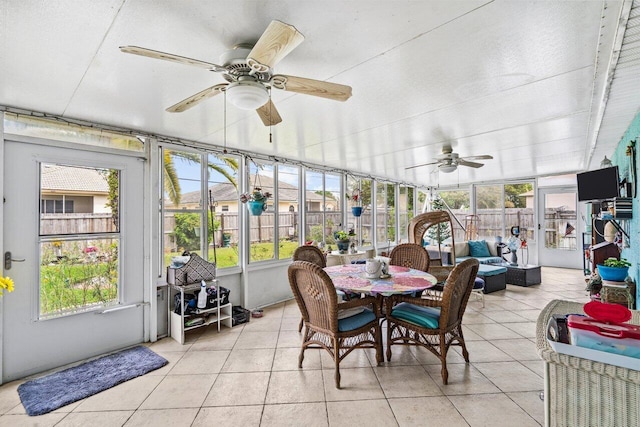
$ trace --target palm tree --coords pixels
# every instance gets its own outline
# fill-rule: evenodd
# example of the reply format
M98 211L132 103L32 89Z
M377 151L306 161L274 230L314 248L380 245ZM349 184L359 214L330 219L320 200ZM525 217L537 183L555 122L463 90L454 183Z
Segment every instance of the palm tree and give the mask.
M179 180L173 161L173 157L179 157L186 160L191 163L196 164L200 164L201 156L198 154L164 149L163 174L164 188L174 206L179 206L181 195ZM208 167L222 175L237 189L238 184L234 175L227 169L218 164L208 162ZM232 171L236 171L240 168L237 159L226 157L221 157L221 159Z

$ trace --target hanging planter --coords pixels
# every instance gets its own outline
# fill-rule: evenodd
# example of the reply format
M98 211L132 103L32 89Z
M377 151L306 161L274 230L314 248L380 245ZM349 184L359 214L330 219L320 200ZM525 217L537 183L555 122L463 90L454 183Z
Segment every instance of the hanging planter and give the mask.
M362 215L363 209L361 206L354 206L356 207L352 207L352 213L355 217L359 217Z
M249 211L251 215L258 216L260 216L265 210L266 212L267 207L266 203L263 201L247 201L247 206Z

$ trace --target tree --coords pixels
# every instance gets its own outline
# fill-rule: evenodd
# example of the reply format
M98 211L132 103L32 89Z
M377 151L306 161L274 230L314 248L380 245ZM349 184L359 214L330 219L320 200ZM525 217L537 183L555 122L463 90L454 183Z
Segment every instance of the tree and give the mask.
M451 237L451 230L448 223L441 222L427 229L426 234L430 239L434 240L438 243L441 243L445 240ZM443 201L440 197L435 198L431 204L433 210L438 210L440 211L445 209L445 205Z

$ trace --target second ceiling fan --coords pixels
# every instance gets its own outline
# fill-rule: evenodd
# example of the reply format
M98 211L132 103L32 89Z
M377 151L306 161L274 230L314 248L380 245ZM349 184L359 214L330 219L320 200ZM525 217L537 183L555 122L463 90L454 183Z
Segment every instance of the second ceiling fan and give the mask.
M133 54L200 67L221 74L227 83L217 84L201 91L167 108L167 112L183 112L208 98L226 92L230 102L240 109L255 109L265 126L279 124L282 120L270 98L269 91L272 88L341 101L345 101L353 94L350 86L288 75L273 74L273 67L304 40L304 36L293 26L274 20L268 26L255 45L241 44L222 54L220 58L221 65L154 50L136 46L121 46L120 50L125 53Z
M483 167L483 163L472 162L471 160L488 160L494 158L490 155L483 155L460 157L458 153L454 153L451 146L443 146L441 154L436 156L436 160L431 162L412 166L405 168L406 170L429 165L438 165L438 170L447 173L454 172L458 166L465 166L475 168Z

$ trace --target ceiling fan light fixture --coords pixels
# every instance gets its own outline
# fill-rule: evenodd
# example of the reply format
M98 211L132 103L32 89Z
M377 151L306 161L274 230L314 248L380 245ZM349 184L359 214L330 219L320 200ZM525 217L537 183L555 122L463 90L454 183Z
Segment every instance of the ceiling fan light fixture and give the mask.
M441 172L448 173L454 172L457 168L457 165L448 163L444 163L439 165L438 168Z
M269 95L265 86L260 83L251 81L240 81L229 84L226 90L227 98L232 104L238 108L248 110L254 110L264 105L269 99Z

